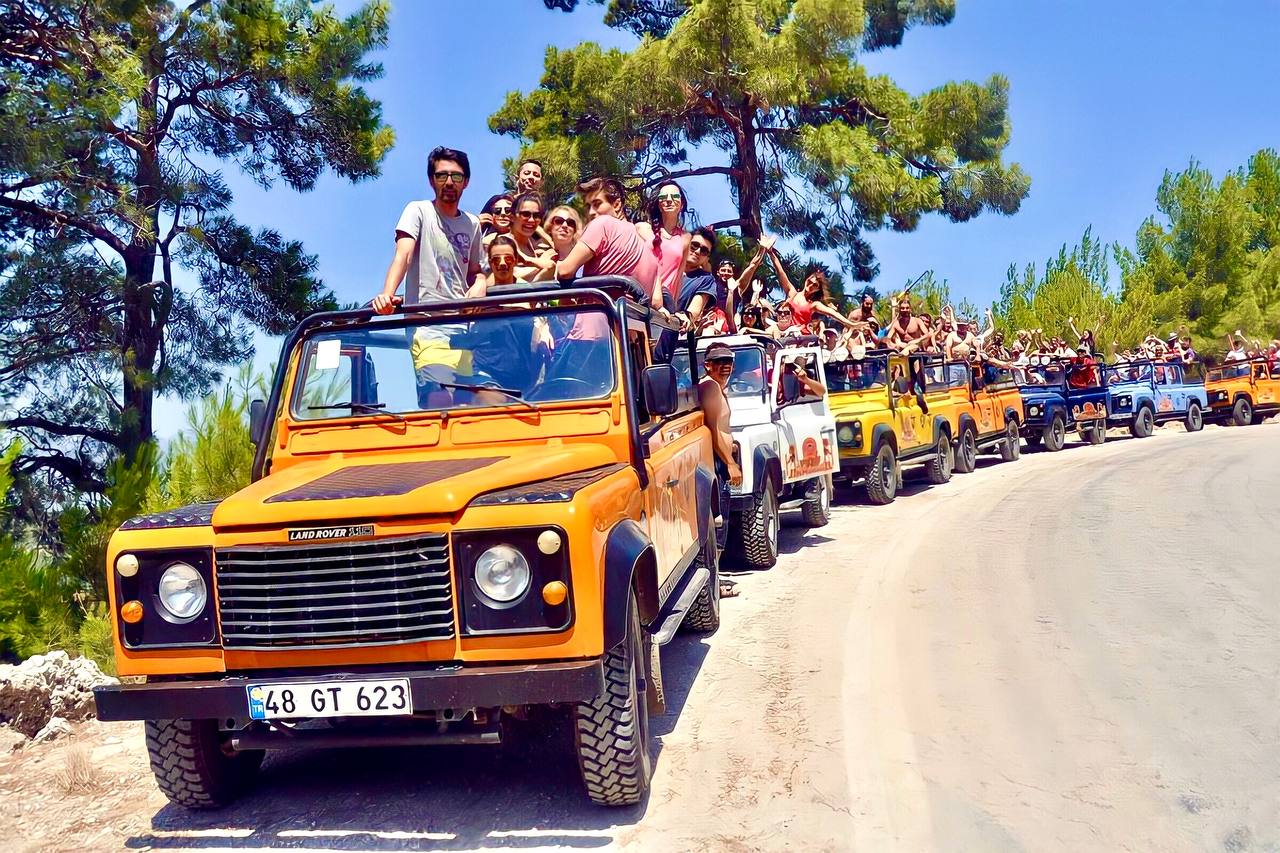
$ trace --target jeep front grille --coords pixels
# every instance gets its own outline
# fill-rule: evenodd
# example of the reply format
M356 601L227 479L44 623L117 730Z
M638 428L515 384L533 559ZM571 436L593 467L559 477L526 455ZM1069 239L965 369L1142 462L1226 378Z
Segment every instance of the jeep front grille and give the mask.
M240 546L218 549L215 558L222 635L226 648L249 649L397 644L454 637L454 621L447 534L424 534L415 536L356 542L297 545Z

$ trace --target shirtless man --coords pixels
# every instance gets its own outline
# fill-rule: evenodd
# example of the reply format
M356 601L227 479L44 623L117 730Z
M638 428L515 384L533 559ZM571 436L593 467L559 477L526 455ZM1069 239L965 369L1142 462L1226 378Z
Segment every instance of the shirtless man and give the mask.
M704 356L704 377L700 380L698 389L700 404L711 432L717 472L723 484L738 486L742 481L742 471L732 455L732 437L729 423L730 411L725 390L732 374L734 359L733 351L726 344L715 342L708 347Z
M901 350L914 342L922 340L930 332L919 318L914 317L910 297L904 294L896 301L896 314L888 329L885 339L885 344L889 349Z

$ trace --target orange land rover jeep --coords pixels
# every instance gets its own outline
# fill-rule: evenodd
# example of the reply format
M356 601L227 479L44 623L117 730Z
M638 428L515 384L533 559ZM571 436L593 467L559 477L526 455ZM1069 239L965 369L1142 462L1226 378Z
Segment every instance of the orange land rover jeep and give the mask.
M582 279L570 290L529 284L494 289L486 298L413 306L382 318L366 309L313 315L287 337L269 400L251 407L256 453L254 483L225 500L131 520L113 536L107 558L119 673L147 681L103 688L95 695L102 720L145 720L148 750L159 786L173 802L198 809L227 803L255 772L266 749L290 746L500 742L504 736L547 715L529 713L542 705L572 716L577 756L588 795L598 804L633 804L644 796L652 773L648 714L664 707L658 649L681 625L704 632L719 626L716 496L711 440L692 390L679 391L675 368L651 357L662 323L633 300L639 288L629 278ZM692 345L668 330L663 348Z

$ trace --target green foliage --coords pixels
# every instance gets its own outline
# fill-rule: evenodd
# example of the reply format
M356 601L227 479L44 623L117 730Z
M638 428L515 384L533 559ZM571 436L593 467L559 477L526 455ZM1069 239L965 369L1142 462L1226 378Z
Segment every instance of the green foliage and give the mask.
M149 500L150 508L154 510L224 497L249 484L254 452L249 433L247 417L251 368L246 364L240 371L240 389L230 384L188 407L187 428L170 442L166 451L163 474L159 490L153 492Z
M1248 337L1272 337L1280 323L1280 154L1265 148L1251 157L1247 165L1227 174L1219 183L1194 160L1184 172L1166 172L1156 196L1158 215L1147 219L1139 229L1134 250L1118 250L1117 259L1123 274L1125 302L1140 301L1149 305L1153 322L1161 326L1186 326L1198 350L1209 352L1225 349L1227 335L1240 328Z
M10 428L25 435L27 450L14 469L24 482L42 478L51 492L103 493L107 463L119 454L132 461L152 437L152 403L157 392L188 399L208 393L226 367L249 356L254 326L278 334L312 311L336 306L333 296L316 277L316 258L273 229L250 229L232 218L232 196L217 166L229 162L264 187L279 179L298 191L310 189L327 168L352 181L375 176L394 138L362 84L380 77L382 68L365 57L387 42L389 5L385 0L372 0L340 18L331 6L293 0L203 0L187 3L49 0L39 3L0 3L0 242L0 403ZM195 287L174 286L179 267L193 273Z
M548 48L539 87L527 93L512 92L490 121L492 131L518 138L527 152L557 152L570 174L637 174L651 187L671 169L674 176L719 175L726 179L740 215L720 226L738 225L747 238L758 239L765 229L800 240L803 251L835 250L856 281L870 280L878 271L863 232L883 228L912 231L924 214L936 212L960 222L986 211L1013 214L1030 188L1020 168L1000 161L1009 137L1007 81L997 76L983 84L952 82L918 96L908 94L887 77L870 75L858 60L858 52L896 45L909 26L947 24L955 11L949 0L851 2L842 0L680 0L683 9L669 29L641 24L648 35L633 51L605 50L590 42L568 50ZM686 168L692 146L724 152L723 165ZM649 4L616 0L609 9L619 24L627 12Z

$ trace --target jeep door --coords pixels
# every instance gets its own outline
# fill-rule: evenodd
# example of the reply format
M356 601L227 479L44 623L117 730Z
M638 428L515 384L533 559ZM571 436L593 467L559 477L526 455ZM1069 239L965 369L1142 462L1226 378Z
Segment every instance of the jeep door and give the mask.
M965 387L970 397L979 437L985 437L1003 429L1003 411L998 407L997 402L987 388L985 369L976 372L972 366L967 364L963 366L965 371Z
M1182 386L1179 366L1175 364L1166 364L1156 365L1153 372L1154 402L1158 416L1169 416L1176 412L1186 411L1186 392Z
M820 384L824 383L822 352L818 347L794 347L781 350L774 355L771 395L775 405L774 420L779 435L779 452L784 482L789 483L835 472L839 466L835 419L831 411L826 390L820 395L806 394L798 382L786 378L794 358L803 358L806 376ZM797 390L802 392L792 398L792 393Z
M926 416L916 396L917 387L914 380L910 377L907 359L893 356L890 360L890 397L895 427L900 445L900 452L912 450L932 443L932 432L926 420Z

